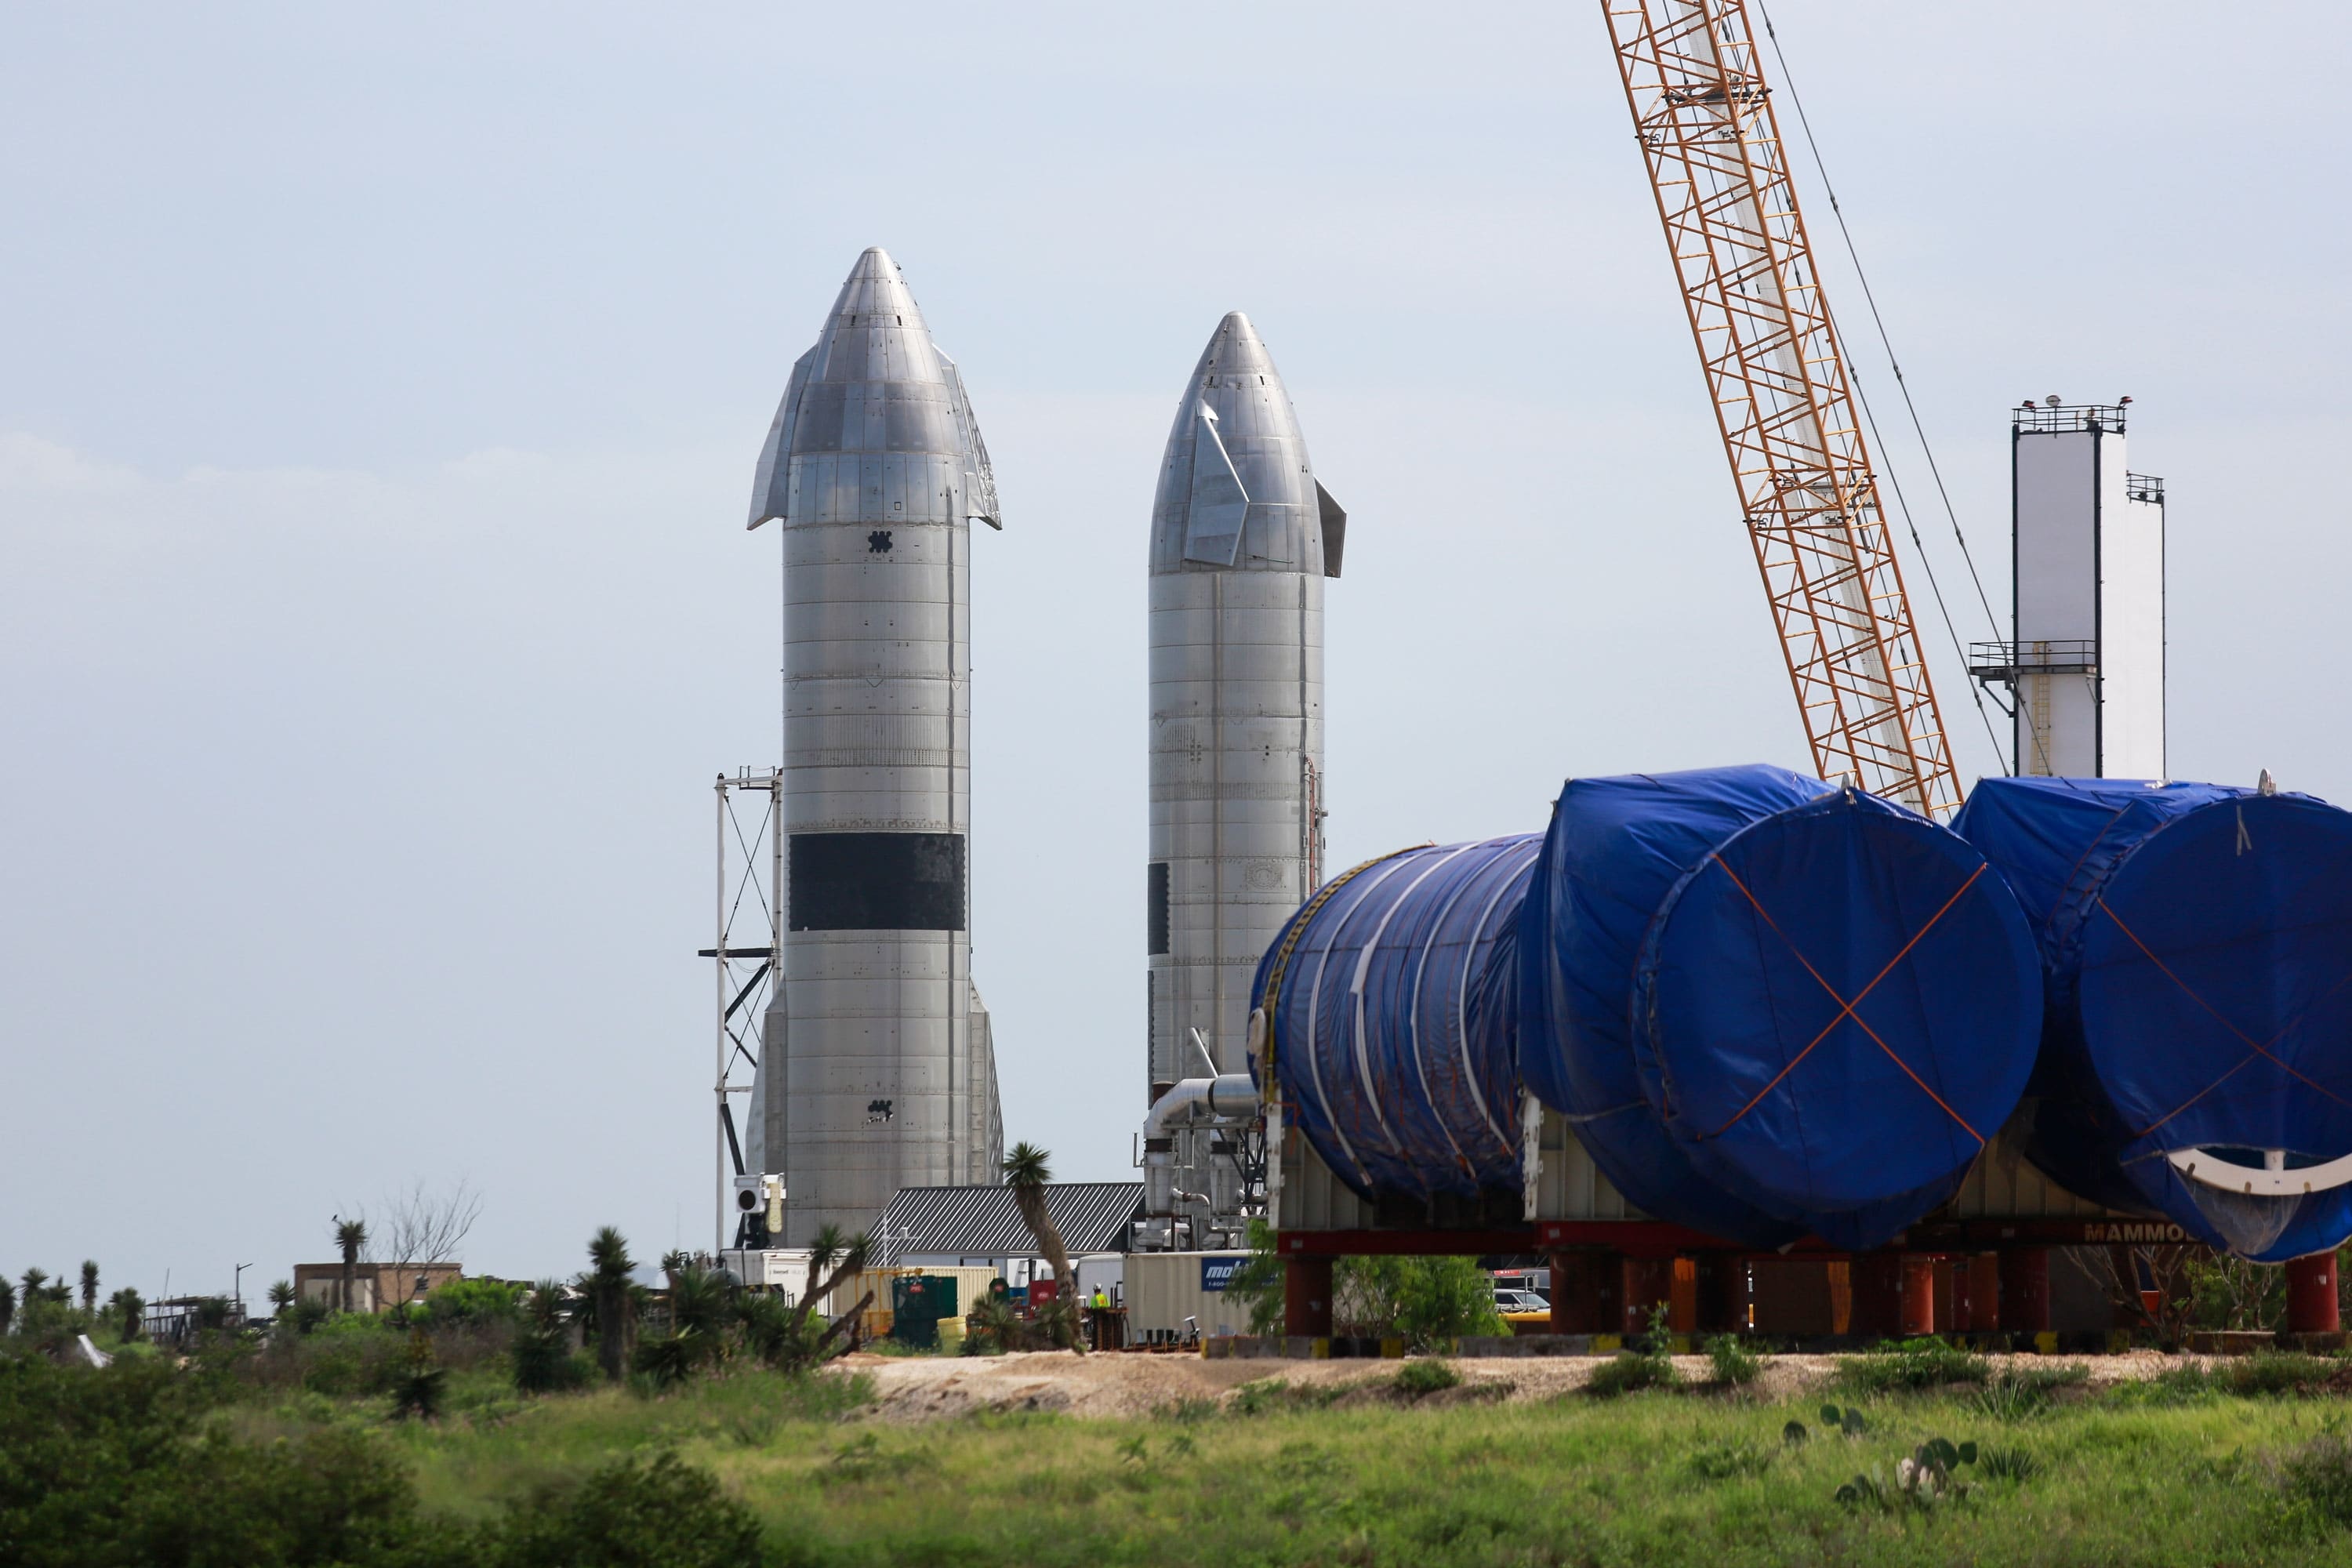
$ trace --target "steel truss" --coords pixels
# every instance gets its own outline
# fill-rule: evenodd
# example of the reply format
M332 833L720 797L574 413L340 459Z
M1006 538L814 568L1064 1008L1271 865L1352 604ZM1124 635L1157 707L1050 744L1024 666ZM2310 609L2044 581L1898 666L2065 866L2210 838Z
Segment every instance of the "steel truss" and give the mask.
M781 974L782 862L778 827L781 773L747 769L716 777L716 921L714 947L698 954L714 962L716 1007L715 1110L716 1171L714 1253L733 1244L733 1177L746 1173L743 1150L730 1099L752 1096L758 1063L758 1041L751 1037ZM757 794L766 796L748 827L740 796ZM758 1117L763 1108L752 1103L747 1114ZM763 858L767 875L764 888L760 874Z
M1623 85L1816 768L1938 818L1958 808L1960 788L1891 539L1837 337L1802 219L1744 0L1602 0Z

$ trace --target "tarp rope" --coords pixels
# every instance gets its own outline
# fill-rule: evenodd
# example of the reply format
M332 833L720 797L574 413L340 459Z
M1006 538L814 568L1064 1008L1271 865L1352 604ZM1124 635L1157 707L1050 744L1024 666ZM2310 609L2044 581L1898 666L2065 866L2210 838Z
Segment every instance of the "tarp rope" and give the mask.
M1987 1141L1855 1013L1855 1008L1884 981L1982 875L1987 863L1980 863L1926 923L1851 1001L1845 1000L1808 959L1720 855L1710 856L1791 953L1831 997L1840 1003L1840 1011L1780 1071L1708 1138L1719 1137L1730 1130L1788 1077L1840 1024L1850 1018L1932 1101L1982 1146Z
M2351 973L2291 1019L2265 1042L2258 1042L2202 997L2157 955L2102 898L2096 905L2154 966L2194 1002L2250 1049L2247 1057L2163 1117L2135 1133L2134 1139L2143 1138L2182 1113L2260 1057L2326 1098L2352 1110L2352 1102L2301 1071L2269 1049L2299 1026L2311 1012L2352 982Z
M1276 1018L1283 980L1295 950L1321 908L1348 883L1364 872L1389 860L1434 847L1433 840L1395 850L1357 865L1322 886L1290 921L1268 972L1267 982L1258 1006L1265 1020L1264 1096L1270 1101L1279 1100L1278 1082L1275 1069L1276 1040Z

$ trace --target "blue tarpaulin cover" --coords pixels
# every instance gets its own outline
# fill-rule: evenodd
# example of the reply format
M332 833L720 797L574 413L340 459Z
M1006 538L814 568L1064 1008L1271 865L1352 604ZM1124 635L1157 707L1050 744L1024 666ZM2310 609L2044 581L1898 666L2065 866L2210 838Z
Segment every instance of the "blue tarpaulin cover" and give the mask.
M2206 1243L2269 1262L2336 1247L2352 1232L2352 1186L2274 1196L2226 1190L2185 1177L2166 1156L2205 1150L2236 1166L2310 1168L2352 1153L2352 816L2312 797L2201 784L2011 777L1980 781L1954 824L2011 881L2040 945L2048 982L2042 1059L2030 1091L2029 1159L2064 1187L2110 1206L2167 1216Z
M1282 1090L1307 1140L1335 1175L1363 1196L1380 1190L1427 1196L1441 1192L1466 1194L1516 1184L1519 1091L1512 1059L1514 988L1486 982L1489 967L1509 973L1508 939L1541 838L1523 835L1482 842L1412 849L1370 864L1327 886L1289 921L1260 963L1253 989L1253 1010L1265 1006L1270 984L1276 994L1265 1022Z
M1520 917L1520 1070L1530 1090L1565 1115L1608 1178L1645 1213L1745 1246L1775 1247L1810 1232L1845 1247L1878 1246L1946 1197L2016 1103L2032 1066L2042 1002L2035 951L2014 898L1958 837L1889 803L1774 767L1752 766L1570 781L1562 790Z

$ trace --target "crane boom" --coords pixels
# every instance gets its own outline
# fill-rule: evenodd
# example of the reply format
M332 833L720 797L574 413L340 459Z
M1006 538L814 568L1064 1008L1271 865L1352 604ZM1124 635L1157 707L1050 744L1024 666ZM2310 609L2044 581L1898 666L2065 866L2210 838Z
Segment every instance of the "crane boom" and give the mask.
M1845 367L1797 200L1745 0L1602 0L1632 115L1817 771L1825 778L1844 777L1932 817L1946 816L1958 805L1958 780L1898 566Z

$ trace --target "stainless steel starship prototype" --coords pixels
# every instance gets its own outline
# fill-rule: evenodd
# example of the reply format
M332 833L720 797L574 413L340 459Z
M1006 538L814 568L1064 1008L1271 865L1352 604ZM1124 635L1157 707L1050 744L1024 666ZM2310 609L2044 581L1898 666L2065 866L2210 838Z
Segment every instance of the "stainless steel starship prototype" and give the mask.
M1323 739L1323 578L1339 575L1347 515L1316 479L1294 408L1268 351L1245 315L1234 311L1219 323L1185 388L1165 450L1152 519L1150 566L1150 719L1149 914L1149 1079L1154 1087L1245 1071L1248 994L1258 958L1321 878ZM1240 1148L1241 1135L1175 1132L1176 1187L1194 1194L1192 1246L1249 1205L1250 1159L1207 1156L1213 1141Z
M970 790L969 521L1002 526L989 459L955 363L937 348L897 265L877 247L858 258L814 346L796 363L756 471L748 525L783 524L785 927L781 982L765 1019L752 1110L761 1168L782 1174L790 1198L782 1247L803 1247L821 1224L866 1229L901 1187L995 1181L1003 1134L987 1016L971 982L968 905Z

